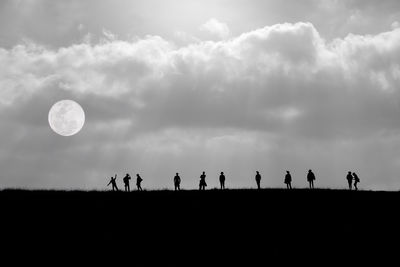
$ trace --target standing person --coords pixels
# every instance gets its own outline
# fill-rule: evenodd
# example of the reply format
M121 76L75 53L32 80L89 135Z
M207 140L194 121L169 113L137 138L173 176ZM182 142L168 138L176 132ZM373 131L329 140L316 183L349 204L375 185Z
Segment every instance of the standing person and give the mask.
M139 176L141 175L137 174L136 184L137 186L137 190L139 191L143 191L141 186L141 182L144 180Z
M127 173L125 177L123 179L125 190L125 192L130 192L130 184L129 180L131 179L131 176Z
M225 189L225 176L223 172L222 171L219 177L220 185L221 189Z
M199 190L205 190L205 188L207 185L205 180L206 176L204 170L202 174L200 177Z
M181 177L180 179L179 174L180 173L176 173L175 178L174 176L174 181L175 191L180 190Z
M287 186L287 189L292 189L291 183L292 181L291 175L289 171L286 171L286 173L285 177L284 182Z
M257 184L257 188L260 189L261 176L259 172L260 171L256 171L256 174L255 179Z
M115 191L119 191L116 183L117 174L115 174L115 177L111 177L111 179L107 185L108 187L111 183L112 187L112 191L117 190Z
M309 185L310 189L314 189L314 180L316 179L314 174L311 169L308 172L307 176L307 180L309 183Z
M361 182L360 181L360 180L356 173L354 172L353 171L354 183L354 187L356 191L358 190L357 183Z
M351 171L349 171L346 177L346 178L348 182L349 190L352 190L352 185L353 177Z

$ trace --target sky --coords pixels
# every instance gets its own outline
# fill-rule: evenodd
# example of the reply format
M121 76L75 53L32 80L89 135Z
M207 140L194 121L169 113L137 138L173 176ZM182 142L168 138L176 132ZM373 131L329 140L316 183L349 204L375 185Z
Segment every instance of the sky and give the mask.
M263 187L282 187L286 170L291 170L294 188L307 187L306 175L309 168L316 174L315 187L346 188L346 172L355 171L361 179L359 188L369 190L399 190L400 181L400 0L278 0L86 0L1 0L0 8L0 188L105 189L111 175L118 174L120 187L124 173L140 173L143 179L142 187L146 189L172 188L174 174L179 171L184 189L197 189L200 173L206 171L209 188L217 187L219 172L225 172L227 188L255 187L255 171L261 171ZM62 99L70 99L79 103L85 111L86 121L82 130L74 136L64 137L53 132L48 123L48 113L53 104Z

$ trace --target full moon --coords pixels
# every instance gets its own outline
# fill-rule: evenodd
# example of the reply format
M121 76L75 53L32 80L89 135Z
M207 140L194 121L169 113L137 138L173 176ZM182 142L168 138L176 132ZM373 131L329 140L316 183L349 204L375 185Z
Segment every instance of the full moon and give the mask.
M70 136L74 135L79 132L82 128L85 122L85 115L84 111L80 105L76 102L71 100L61 100L53 105L50 110L48 116L49 125L53 131L60 135L65 136Z

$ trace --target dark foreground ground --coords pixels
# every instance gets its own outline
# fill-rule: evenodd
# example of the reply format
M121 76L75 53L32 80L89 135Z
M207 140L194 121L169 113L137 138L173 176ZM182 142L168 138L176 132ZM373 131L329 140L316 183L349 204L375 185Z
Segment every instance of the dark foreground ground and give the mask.
M170 263L179 262L184 256L196 261L214 257L231 260L247 258L254 260L266 257L276 257L284 261L298 259L310 260L317 256L331 260L349 256L357 259L375 256L390 248L398 250L400 221L398 220L400 192L375 192L365 191L353 192L337 190L296 190L290 191L274 189L265 190L187 191L163 191L133 192L129 193L65 191L36 191L6 190L0 191L1 215L1 243L13 251L39 250L41 254L46 254L49 249L62 251L71 257L80 252L98 251L97 259L129 257L130 259L163 260ZM397 254L387 251L386 258Z

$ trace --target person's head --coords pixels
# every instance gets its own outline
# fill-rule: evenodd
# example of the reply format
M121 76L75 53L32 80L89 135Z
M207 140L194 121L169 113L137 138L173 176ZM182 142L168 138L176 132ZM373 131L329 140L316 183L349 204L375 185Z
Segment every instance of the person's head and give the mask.
M349 171L348 174L351 174L351 171Z
M176 173L176 176L180 175L178 174L180 173Z
M221 172L221 175L225 174L223 173L225 172Z
M353 172L353 175L356 176L356 174L357 173Z
M203 174L205 174L205 171L203 171Z
M259 174L259 171L256 171L257 174Z
M308 172L312 172L312 170L310 168Z
M140 175L138 174L135 175L138 177L140 177Z
M287 171L286 170L287 174L291 173L288 171Z

